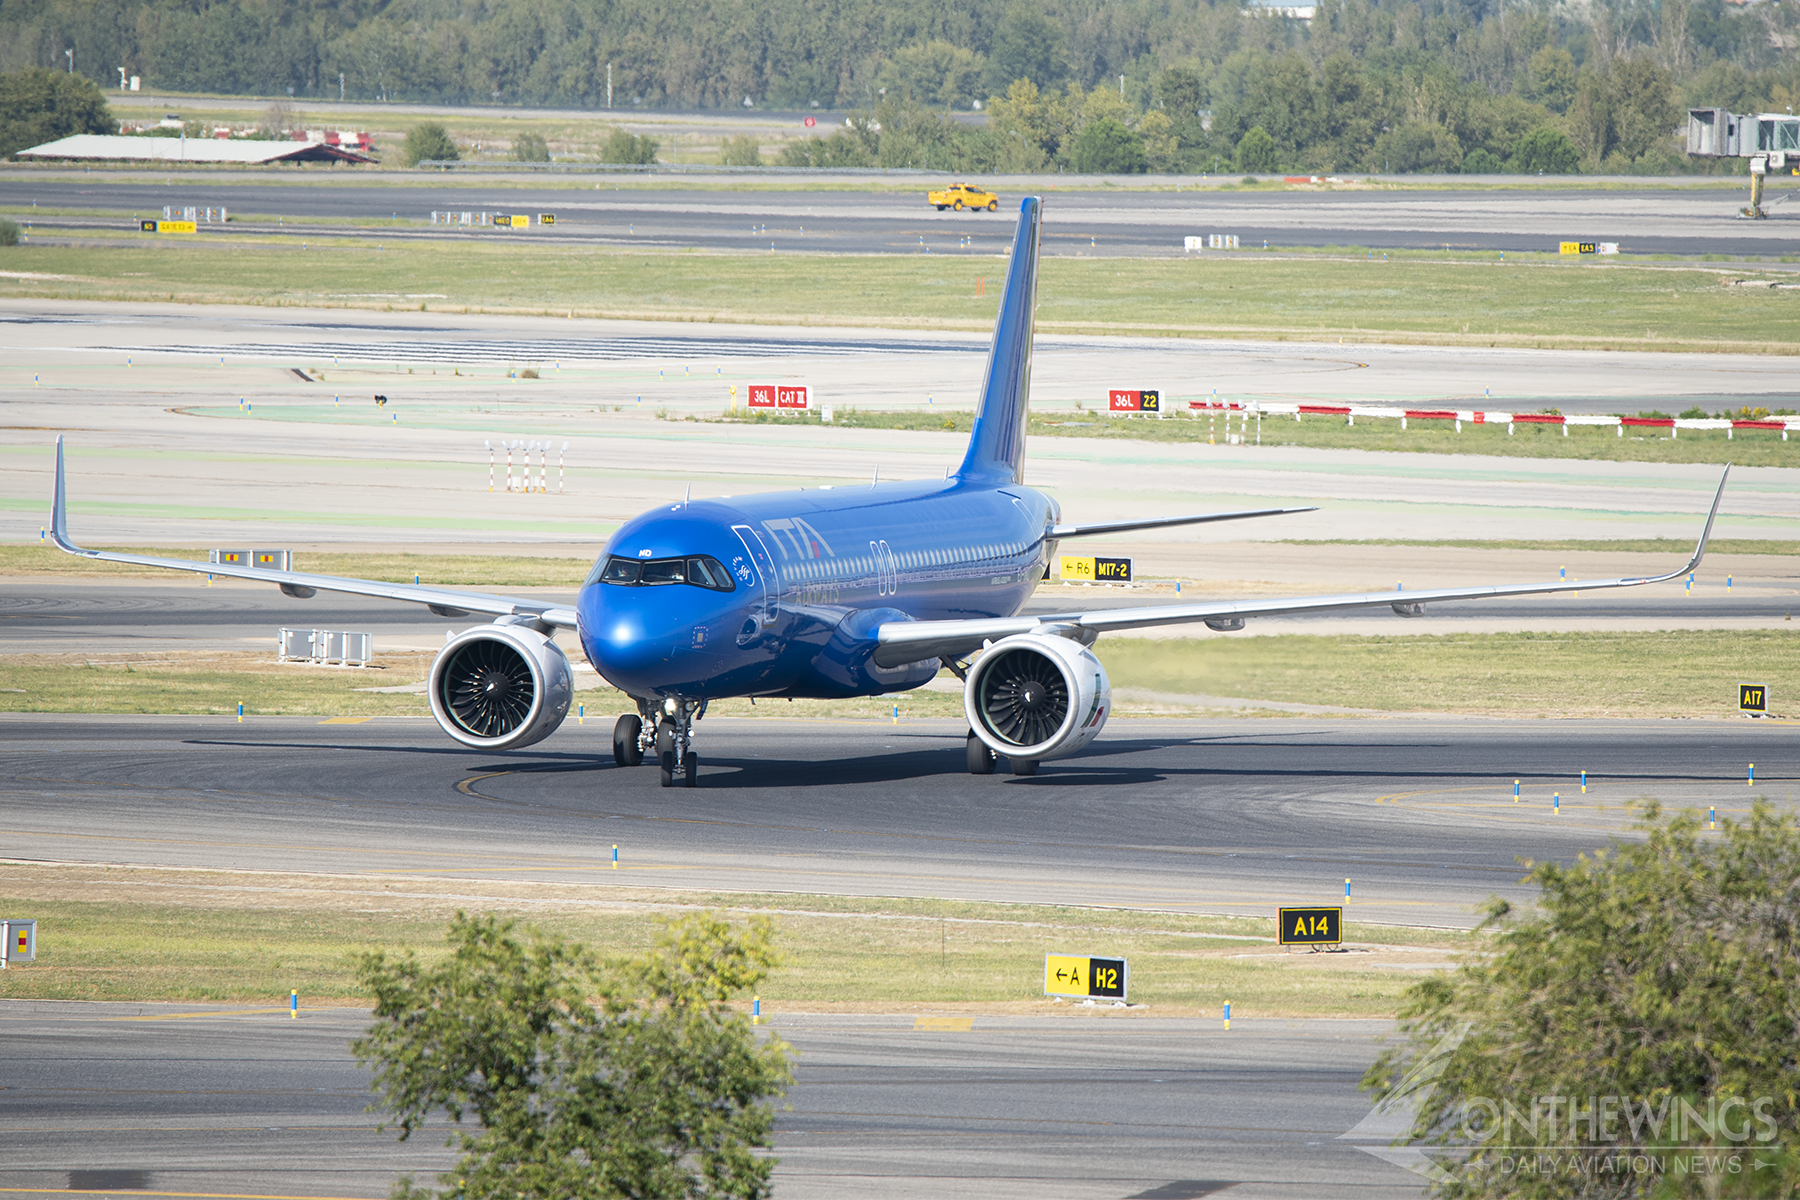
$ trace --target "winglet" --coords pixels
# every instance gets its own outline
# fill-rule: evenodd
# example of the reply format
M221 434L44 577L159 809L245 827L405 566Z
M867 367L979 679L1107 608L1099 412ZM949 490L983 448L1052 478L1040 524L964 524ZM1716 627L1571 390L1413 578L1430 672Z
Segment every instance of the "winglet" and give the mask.
M1692 559L1678 574L1684 574L1696 570L1703 559L1729 476L1731 464L1727 463L1724 469L1708 516L1696 546Z
M87 553L70 541L67 528L64 440L63 435L57 435L53 500L50 524L50 535L56 547L71 554L82 554Z
M1021 483L1032 351L1042 201L1037 197L1023 198L987 370L966 455L957 475L959 479L990 484Z

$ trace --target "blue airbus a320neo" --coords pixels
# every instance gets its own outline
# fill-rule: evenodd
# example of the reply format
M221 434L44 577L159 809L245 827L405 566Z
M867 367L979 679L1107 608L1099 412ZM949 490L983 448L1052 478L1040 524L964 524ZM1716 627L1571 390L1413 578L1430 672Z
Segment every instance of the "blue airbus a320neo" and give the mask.
M960 468L943 480L836 486L661 506L621 526L596 562L572 608L488 594L87 550L72 544L67 530L62 445L58 442L51 529L58 548L88 558L266 581L298 599L326 590L420 603L439 616L491 615L496 619L450 639L432 665L427 692L434 715L449 736L470 747L498 751L530 745L553 733L566 717L573 691L569 661L553 636L568 628L598 673L637 703L614 727L616 763L630 767L655 754L664 787L698 780L691 730L712 700L729 697L839 698L893 693L919 687L947 667L964 681L968 770L988 775L1003 756L1014 774L1033 774L1041 761L1074 755L1096 737L1110 713L1109 678L1091 647L1102 632L1201 620L1214 630L1238 630L1249 617L1385 606L1411 617L1429 602L1627 587L1675 579L1699 564L1724 488L1723 478L1691 562L1663 576L1414 591L1192 604L1036 616L1018 615L1062 541L1092 535L1310 511L1267 509L1091 524L1065 524L1055 500L1021 483L1033 335L1041 200L1023 200L973 432Z

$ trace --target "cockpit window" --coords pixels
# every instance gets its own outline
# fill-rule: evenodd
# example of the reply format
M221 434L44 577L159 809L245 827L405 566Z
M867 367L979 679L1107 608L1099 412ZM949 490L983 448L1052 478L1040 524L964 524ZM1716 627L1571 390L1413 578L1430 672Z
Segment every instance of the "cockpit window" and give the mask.
M735 590L734 581L721 563L711 556L646 560L637 560L614 556L607 559L596 575L601 582L629 586L685 584L726 592Z
M685 561L680 559L667 559L646 561L642 563L642 573L638 581L644 585L678 583L686 582Z

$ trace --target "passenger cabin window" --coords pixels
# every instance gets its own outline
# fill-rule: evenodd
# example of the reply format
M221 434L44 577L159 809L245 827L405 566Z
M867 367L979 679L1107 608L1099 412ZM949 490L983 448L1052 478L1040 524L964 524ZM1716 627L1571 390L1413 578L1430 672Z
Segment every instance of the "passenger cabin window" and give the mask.
M601 582L627 586L652 586L684 583L712 590L727 592L735 590L733 579L720 562L710 556L645 560L636 560L613 556L606 560L598 575Z

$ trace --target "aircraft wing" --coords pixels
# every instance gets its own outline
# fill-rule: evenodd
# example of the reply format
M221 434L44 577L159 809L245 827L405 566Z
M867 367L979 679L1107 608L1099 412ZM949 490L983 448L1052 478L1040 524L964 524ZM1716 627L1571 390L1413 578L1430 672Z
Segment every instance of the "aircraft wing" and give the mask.
M323 590L422 604L439 616L453 618L471 615L525 617L549 626L574 629L578 625L575 609L540 600L377 581L92 550L80 547L70 539L67 524L63 438L57 440L53 504L50 526L51 538L59 550L84 558L273 583L288 595L305 599Z
M1201 603L987 619L885 623L878 628L874 662L886 668L935 658L959 658L1003 637L1036 631L1079 636L1086 642L1100 633L1200 621L1235 622L1248 618L1391 606L1402 616L1417 615L1420 606L1427 603L1633 587L1672 580L1696 569L1702 560L1729 474L1727 465L1692 557L1682 567L1661 575L1612 579L1488 585L1471 587Z
M1316 506L1292 508L1277 508L1233 511L1164 518L1156 518L1073 525L1053 525L1045 535L1053 540L1141 530L1317 511Z

